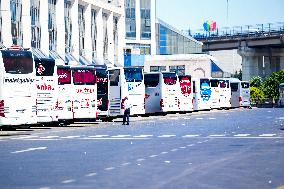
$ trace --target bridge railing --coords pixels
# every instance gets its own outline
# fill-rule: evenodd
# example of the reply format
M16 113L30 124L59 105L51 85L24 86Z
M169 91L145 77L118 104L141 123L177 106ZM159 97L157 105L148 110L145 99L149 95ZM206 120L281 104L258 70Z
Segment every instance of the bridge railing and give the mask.
M217 28L215 31L211 32L207 32L203 30L199 30L193 34L193 37L198 40L204 41L215 40L235 39L244 38L251 38L266 37L278 35L283 35L284 33L284 22L280 22L276 23L260 24L254 25L240 26L235 26L231 28L227 27L221 28Z

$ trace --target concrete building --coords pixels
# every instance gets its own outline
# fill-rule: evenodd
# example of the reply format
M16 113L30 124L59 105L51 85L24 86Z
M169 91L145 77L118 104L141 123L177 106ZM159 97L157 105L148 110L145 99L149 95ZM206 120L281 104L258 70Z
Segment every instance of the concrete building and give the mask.
M181 54L179 55L151 55L145 56L145 63L144 68L145 72L169 71L175 72L179 75L190 75L195 78L210 77L224 77L228 76L222 70L219 64L215 58L209 55L205 54Z
M11 46L12 44L19 45L25 48L31 48L39 50L48 56L59 56L64 59L66 63L72 61L84 63L89 62L94 62L100 64L107 62L113 64L123 65L123 48L125 44L125 29L124 0L34 0L0 0L0 11L0 42L7 47ZM5 27L2 26L5 22Z

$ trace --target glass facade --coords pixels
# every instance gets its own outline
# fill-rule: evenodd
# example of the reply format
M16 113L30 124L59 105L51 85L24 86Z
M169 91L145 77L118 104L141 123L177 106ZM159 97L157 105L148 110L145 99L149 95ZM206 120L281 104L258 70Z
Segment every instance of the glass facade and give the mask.
M56 25L56 0L48 0L48 23L49 41L49 50L51 50L55 51L56 49L57 30Z
M136 0L125 0L125 24L126 30L125 28L126 34L126 38L135 38L136 36Z
M93 59L97 57L97 53L96 55L97 49L97 45L96 47L97 41L97 32L96 17L96 12L97 11L93 10L91 12L92 17L91 20L91 30L92 46L92 57Z
M65 0L64 5L64 14L65 30L65 52L67 53L71 53L72 49L71 42L72 32L72 28L71 11L71 2Z
M31 6L30 10L31 20L31 47L38 48L40 48L41 36L40 18L40 0L31 0Z
M181 65L179 66L169 66L169 71L171 72L175 72L178 76L182 76L185 75L185 65Z
M10 4L11 18L11 26L12 40L13 44L22 46L23 44L23 29L21 16L22 12L22 0L10 0Z
M79 53L81 56L85 56L85 26L84 9L85 9L84 6L80 5L78 7L78 18L79 34Z
M107 59L108 57L108 36L107 25L108 15L107 13L103 13L103 55L104 59Z
M201 53L202 51L202 44L194 39L179 32L175 29L159 21L156 25L156 33L157 31L156 39L157 49L157 54L162 55L180 54L184 54Z
M140 0L140 5L141 23L141 39L147 39L147 40L151 39L151 0Z

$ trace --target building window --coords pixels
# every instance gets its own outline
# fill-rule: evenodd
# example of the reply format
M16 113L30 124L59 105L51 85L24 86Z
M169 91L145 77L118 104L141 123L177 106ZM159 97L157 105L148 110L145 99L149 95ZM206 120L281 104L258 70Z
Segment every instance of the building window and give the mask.
M136 4L136 0L126 0L125 3L125 16L126 34L126 38L135 38L136 36L136 7L135 9Z
M65 29L65 52L67 53L71 53L72 51L72 45L71 41L72 35L72 28L71 11L71 2L69 1L65 1L64 4L64 13Z
M127 46L133 46L131 47L140 49L140 55L150 55L151 53L151 45L147 44L135 44L129 43L131 44L127 44Z
M103 55L104 59L108 59L108 36L107 25L108 15L107 13L103 13Z
M13 44L22 46L23 44L23 33L22 28L23 30L22 23L22 0L10 0L11 21L11 26L12 40Z
M159 72L166 71L166 66L150 66L150 72Z
M114 63L118 63L118 17L114 17L113 20L113 27L114 43Z
M93 59L97 57L96 53L97 49L96 47L97 37L97 32L96 17L96 11L94 10L92 10L91 16L92 14L91 26L91 30L92 46L92 55Z
M40 0L31 0L31 6L30 10L31 20L31 47L38 48L40 48L41 35L40 18Z
M80 5L78 7L78 18L79 34L79 47L80 53L79 51L80 56L85 56L85 25L84 10L84 6Z
M141 28L141 39L151 39L151 0L140 0L140 4Z
M55 52L56 48L57 30L56 25L56 0L48 0L48 23L49 41L49 50L54 50Z
M169 67L170 71L171 72L175 72L178 76L182 76L185 75L185 66L183 65L179 66L171 66Z

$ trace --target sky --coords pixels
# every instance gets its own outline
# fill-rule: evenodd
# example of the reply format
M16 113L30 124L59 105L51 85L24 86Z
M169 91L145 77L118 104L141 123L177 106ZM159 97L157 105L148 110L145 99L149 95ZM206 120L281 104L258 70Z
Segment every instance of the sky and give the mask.
M156 16L172 26L180 30L186 30L190 28L193 31L197 31L203 28L203 23L208 20L216 21L218 29L219 28L238 26L242 26L271 23L284 22L284 0L228 0L228 12L227 9L227 0L156 0Z

